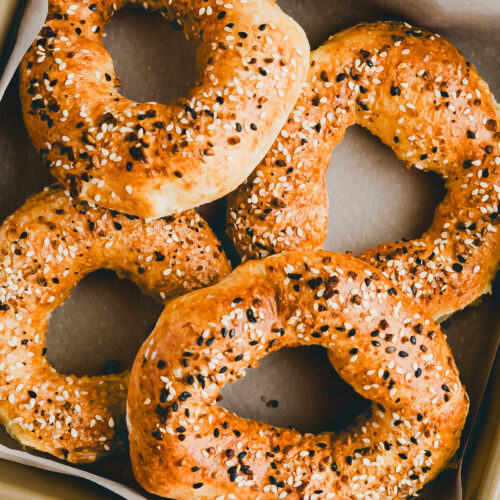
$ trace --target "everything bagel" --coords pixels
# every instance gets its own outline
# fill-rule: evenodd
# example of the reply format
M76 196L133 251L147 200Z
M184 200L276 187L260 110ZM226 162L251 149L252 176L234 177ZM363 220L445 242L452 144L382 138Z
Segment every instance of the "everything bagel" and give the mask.
M500 126L497 106L487 85L453 45L438 36L404 23L379 22L371 24L361 24L336 35L312 54L307 82L294 110L268 154L245 183L237 191L228 208L228 231L242 257L256 258L293 249L309 250L320 247L326 235L328 216L327 192L324 178L333 148L343 137L347 126L358 123L379 137L407 166L435 172L445 178L447 194L436 210L432 226L418 239L394 243L383 243L359 256L376 266L408 295L417 298L434 318L443 317L464 307L489 290L500 259L499 209L500 175Z
M415 301L397 291L388 279L377 274L377 269L351 256L323 251L303 252L295 251L244 264L218 285L191 293L167 303L156 328L140 349L133 366L127 405L131 457L136 478L145 489L156 494L180 499L231 498L407 498L418 492L424 484L436 476L456 451L468 408L468 398L460 382L451 353L439 326L425 315ZM360 394L374 403L350 428L339 433L302 434L295 430L283 429L239 417L215 404L220 388L240 377L267 354L285 346L314 345L326 346L334 368Z
M145 217L157 217L179 212L219 198L235 188L245 179L266 153L294 105L306 74L309 53L308 42L301 28L270 0L237 0L233 3L216 0L152 0L131 2L123 0L50 0L47 22L24 59L21 68L21 97L26 125L36 148L53 174L70 189L73 195L112 209ZM182 30L195 47L199 79L189 95L168 105L133 102L120 95L111 57L103 45L103 31L114 12L125 4L136 4L158 11L169 19L174 28Z
M2 336L0 347L0 421L11 435L23 444L74 462L90 462L121 447L125 441L124 411L129 373L81 377L59 374L46 359L45 337L51 312L63 303L81 278L99 268L113 269L119 276L131 279L146 293L163 300L214 282L229 273L229 265L217 239L200 216L193 211L177 216L146 222L137 218L89 206L86 202L76 202L60 188L52 188L31 198L16 212L5 220L0 229L0 329Z

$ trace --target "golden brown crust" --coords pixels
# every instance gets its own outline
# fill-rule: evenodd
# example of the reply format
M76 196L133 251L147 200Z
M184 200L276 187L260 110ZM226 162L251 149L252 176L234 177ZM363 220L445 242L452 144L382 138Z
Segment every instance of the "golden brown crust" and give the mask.
M139 352L132 369L127 407L131 457L137 481L150 492L180 499L203 498L325 498L405 498L413 494L439 472L457 449L469 402L461 383L449 348L438 324L425 315L416 302L395 289L388 279L377 274L377 269L351 256L323 251L307 252L294 251L243 264L221 283L183 296L167 304L156 327ZM220 387L244 375L246 367L257 365L259 359L281 347L317 344L327 347L333 367L359 393L374 403L350 428L339 433L302 434L297 431L277 428L260 422L242 419L215 404Z
M126 436L124 425L124 408L129 374L76 377L57 373L45 357L45 336L51 312L62 304L82 277L98 268L109 268L134 281L144 292L162 300L211 284L228 274L230 267L218 240L200 216L194 211L149 222L130 216L90 206L86 203L75 201L60 188L51 188L31 198L2 224L0 231L0 328L2 339L0 350L0 419L10 434L24 444L74 462L90 462L123 446Z
M115 210L147 217L157 217L179 212L219 198L236 188L248 175L266 153L294 105L307 71L309 46L303 30L271 0L237 0L230 2L211 0L155 0L127 2L123 0L50 0L48 19L21 65L21 93L25 122L36 148L54 175L81 198ZM127 3L135 3L158 11L169 19L174 28L182 29L195 46L199 71L198 80L189 95L168 105L133 102L120 95L111 57L102 43L103 31L113 12Z
M500 236L498 232L498 202L500 190L500 123L494 99L487 85L453 45L436 35L404 23L381 22L358 25L336 35L311 55L311 66L306 84L294 110L268 154L243 186L239 188L228 208L228 231L242 257L260 258L270 254L293 249L310 250L321 246L326 234L328 217L327 194L324 177L334 146L343 138L346 128L354 123L360 124L382 139L407 166L436 172L446 179L447 194L436 210L432 226L419 238L408 242L384 243L362 254L361 258L375 265L407 294L418 299L434 318L442 317L468 305L489 289L500 259Z

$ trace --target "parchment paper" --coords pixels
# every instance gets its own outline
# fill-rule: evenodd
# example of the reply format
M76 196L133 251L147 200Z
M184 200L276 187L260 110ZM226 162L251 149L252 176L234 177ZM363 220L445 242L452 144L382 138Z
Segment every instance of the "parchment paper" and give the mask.
M430 222L435 205L443 195L442 183L435 175L405 171L390 150L367 132L355 126L335 150L327 177L331 203L329 232L326 245L329 250L358 252L382 241L417 236ZM337 429L348 424L368 404L334 373L322 348L282 349L265 358L259 368L249 370L246 377L223 389L222 405L243 416L282 426L293 425L304 431ZM94 273L82 281L66 303L52 317L47 342L49 358L61 372L100 373L108 360L118 361L122 367L129 366L138 347L154 325L162 307L142 295L134 285L118 280L111 272ZM304 27L314 48L335 32L359 22L381 19L402 19L436 31L454 43L478 69L496 95L500 97L500 0L431 0L279 0L280 5ZM117 14L107 30L106 44L114 59L124 95L135 100L167 102L186 92L194 78L194 57L190 45L160 17L137 10L126 10ZM499 289L495 293L452 317L445 325L446 334L472 401L464 439L468 436L480 403L500 336ZM0 107L0 218L4 217L20 206L27 196L53 181L38 159L23 125L18 95L18 80L16 76L9 86ZM0 457L93 480L126 498L142 498L145 494L134 481L127 455L123 454L86 467L71 467L31 450L21 451L19 445L1 430L0 435ZM455 467L446 471L424 488L422 496L425 500L462 498L460 475ZM9 68L15 66L37 30L36 25L44 14L45 0L30 0L31 11L26 13ZM201 209L224 242L224 200ZM3 84L11 78L8 73L0 79L0 98Z

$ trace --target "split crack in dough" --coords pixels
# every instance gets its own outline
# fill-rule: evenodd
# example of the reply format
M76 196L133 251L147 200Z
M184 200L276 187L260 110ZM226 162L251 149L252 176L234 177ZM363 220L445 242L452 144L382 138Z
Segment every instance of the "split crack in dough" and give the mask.
M21 97L26 125L35 146L51 173L70 189L73 195L111 209L148 218L177 213L220 198L240 185L264 156L293 108L307 72L309 46L303 30L271 0L254 0L227 2L219 0L152 0L131 2L106 0L50 0L47 21L23 60L21 67ZM191 40L196 52L198 79L187 97L175 100L170 105L134 102L120 95L111 57L103 44L103 30L114 12L126 4L135 4L158 11Z
M348 126L358 123L380 138L407 166L435 172L445 178L447 194L436 210L432 225L420 238L396 243L383 243L359 256L376 266L408 295L416 298L434 318L441 318L467 306L489 290L500 261L499 206L500 180L500 123L497 106L487 85L453 45L436 35L405 23L380 22L358 25L336 35L312 53L308 78L297 104L268 154L245 183L234 194L228 206L227 220L228 232L241 256L245 258L259 258L292 249L311 250L321 246L326 235L328 220L328 205L325 175L333 148L343 137Z

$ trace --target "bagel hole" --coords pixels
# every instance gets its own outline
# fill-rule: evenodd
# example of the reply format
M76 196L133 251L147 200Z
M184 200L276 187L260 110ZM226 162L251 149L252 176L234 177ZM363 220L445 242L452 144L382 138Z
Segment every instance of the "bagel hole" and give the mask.
M54 311L50 320L46 341L47 355L49 361L61 374L94 375L119 372L130 367L141 344L152 330L160 314L163 305L144 295L136 285L130 281L119 279L113 271L99 270L82 279L63 305Z
M328 360L326 348L318 346L283 348L263 358L257 368L249 368L245 376L231 384L227 384L221 391L222 400L218 404L244 418L248 418L285 428L292 426L302 432L336 431L346 427L368 406L369 402L356 393L352 387L341 379Z
M182 32L174 30L167 19L156 13L152 13L139 8L128 7L119 11L114 15L105 32L104 43L112 57L116 73L121 82L120 94L129 99L141 102L152 101L167 104L176 98L188 95L195 82L195 61L194 50ZM140 37L134 35L140 33Z
M359 126L349 127L344 139L335 147L326 178L330 203L328 234L325 246L329 251L351 251L355 254L374 247L385 241L393 241L420 236L431 223L435 208L445 195L444 183L438 175L432 172L424 172L413 168L408 171L390 148L382 143L378 138Z

